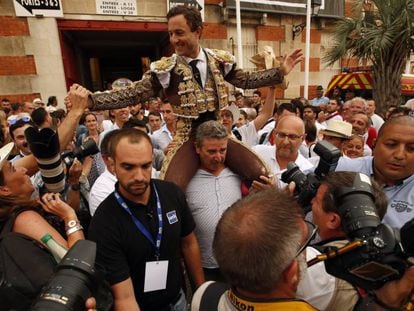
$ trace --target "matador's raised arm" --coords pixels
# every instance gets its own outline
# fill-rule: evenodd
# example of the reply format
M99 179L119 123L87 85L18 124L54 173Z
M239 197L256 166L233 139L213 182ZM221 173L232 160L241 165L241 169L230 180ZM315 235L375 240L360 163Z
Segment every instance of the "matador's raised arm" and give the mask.
M230 83L236 87L243 89L256 89L260 87L276 85L282 83L284 79L284 75L280 69L281 68L274 68L270 69L256 72L248 72L238 69L233 70L229 72L229 74L225 76L225 80Z
M90 98L91 102L89 106L91 110L104 110L121 108L133 105L148 100L149 98L158 96L158 93L162 88L157 79L149 72L144 74L142 79L134 82L130 85L122 89L91 93Z

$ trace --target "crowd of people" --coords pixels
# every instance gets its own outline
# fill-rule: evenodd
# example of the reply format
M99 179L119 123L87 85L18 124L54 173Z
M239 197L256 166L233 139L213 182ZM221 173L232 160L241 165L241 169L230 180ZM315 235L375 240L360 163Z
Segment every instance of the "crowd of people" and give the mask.
M13 231L24 234L42 243L41 238L48 233L62 246L69 249L78 240L86 238L97 243L96 264L103 268L113 296L114 310L187 310L190 305L192 310L355 310L359 308L398 309L410 300L414 285L414 269L409 268L396 280L391 280L369 293L326 272L322 263L306 268L306 261L321 254L319 246L341 247L348 242L342 216L335 201L336 190L341 187L351 187L357 175L364 174L371 180L376 211L383 223L399 229L414 216L414 120L410 107L392 107L383 115L378 115L373 98L354 97L337 88L330 96L325 96L322 85L316 88L317 97L309 100L301 97L279 103L275 103L275 88L303 57L300 49L288 54L280 67L249 73L237 69L232 56L226 52L200 48L200 38L203 30L200 14L194 9L178 6L171 9L167 16L170 41L176 52L172 57L155 62L140 81L127 83L104 92L93 93L78 84L72 85L65 99L65 109L60 109L53 95L46 105L39 99L21 104L2 99L0 113L1 131L0 170L0 231L11 221ZM285 184L280 178L292 161L306 174L315 170L320 159L314 148L319 141L326 141L338 148L341 155L335 171L323 179L311 202L312 211L306 216L293 197L295 184ZM34 155L27 133L32 127L37 130L50 129L58 133L58 154L71 153L93 140L100 152L77 158L63 165L65 185L59 193L51 193L51 176ZM260 173L255 180L247 180L241 173L258 160ZM190 172L176 171L169 181L163 180L163 173L177 164ZM242 89L256 89L249 98L239 89L226 88L224 80ZM237 167L232 159L243 155L250 155ZM191 176L188 180L181 181L181 174Z

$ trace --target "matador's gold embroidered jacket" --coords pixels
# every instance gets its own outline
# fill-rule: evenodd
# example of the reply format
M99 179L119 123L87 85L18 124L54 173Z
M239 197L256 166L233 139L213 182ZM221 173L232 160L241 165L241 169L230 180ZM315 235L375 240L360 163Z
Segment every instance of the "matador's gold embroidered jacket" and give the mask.
M224 50L204 49L207 57L207 78L203 90L194 79L191 68L183 58L175 54L152 63L148 72L144 74L142 79L123 89L95 93L91 95L94 110L101 110L121 108L143 102L152 97L158 96L161 89L173 107L174 114L180 117L192 119L197 119L200 114L207 111L215 111L228 105L228 97L225 85L225 81L241 89L250 89L282 83L284 77L278 68L249 73L236 68L234 56Z

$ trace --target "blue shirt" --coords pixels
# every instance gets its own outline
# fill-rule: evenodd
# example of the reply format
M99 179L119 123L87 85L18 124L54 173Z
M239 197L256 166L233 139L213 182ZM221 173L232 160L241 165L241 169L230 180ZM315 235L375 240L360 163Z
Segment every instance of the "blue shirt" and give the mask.
M312 100L311 103L312 106L320 106L321 104L325 104L325 105L329 103L329 98L325 96L321 96L323 97L317 98L317 97Z
M411 175L400 183L396 185L383 187L383 190L388 199L388 204L387 211L382 221L387 224L391 225L392 227L400 229L405 223L414 217L414 175ZM337 165L336 171L351 171L364 173L369 176L373 176L373 157L365 157L354 159L352 159L341 157Z

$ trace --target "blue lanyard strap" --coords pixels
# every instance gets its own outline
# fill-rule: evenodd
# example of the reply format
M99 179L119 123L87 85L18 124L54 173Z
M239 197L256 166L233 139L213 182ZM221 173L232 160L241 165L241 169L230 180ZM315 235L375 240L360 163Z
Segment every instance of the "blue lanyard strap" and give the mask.
M154 184L153 186L156 197L157 212L158 226L157 234L155 243L152 236L145 226L133 215L130 209L126 203L115 189L114 194L117 200L118 204L122 206L125 211L130 215L134 223L137 228L151 243L155 247L156 251L155 255L158 261L160 253L160 249L162 237L163 229L163 224L161 204L159 198L158 193Z

